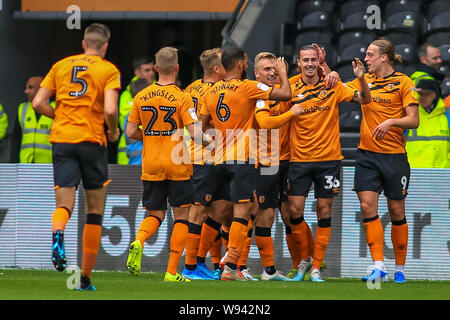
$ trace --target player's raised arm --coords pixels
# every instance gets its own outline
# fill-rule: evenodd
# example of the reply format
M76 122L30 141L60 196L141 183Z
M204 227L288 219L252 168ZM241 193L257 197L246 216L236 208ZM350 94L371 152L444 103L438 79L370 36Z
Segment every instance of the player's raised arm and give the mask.
M107 132L109 141L113 142L117 141L120 135L120 131L118 127L118 101L119 95L118 90L115 89L105 90L104 103L104 114L106 125L107 123L108 130Z
M358 92L355 96L353 100L355 102L362 104L366 104L370 103L371 99L370 90L366 81L365 80L364 76L365 72L365 68L363 64L360 60L359 58L355 58L355 59L352 63L354 75L358 78L358 80L360 83L361 91Z
M290 100L292 96L291 89L287 74L287 69L285 61L283 57L277 59L275 66L275 73L279 76L280 80L280 87L278 88L274 87L270 94L269 98L273 100L278 100L285 101Z
M54 95L54 91L51 90L47 88L41 87L40 87L34 98L32 102L32 106L35 111L49 118L54 119L55 115L54 113L54 109L49 103L49 99Z

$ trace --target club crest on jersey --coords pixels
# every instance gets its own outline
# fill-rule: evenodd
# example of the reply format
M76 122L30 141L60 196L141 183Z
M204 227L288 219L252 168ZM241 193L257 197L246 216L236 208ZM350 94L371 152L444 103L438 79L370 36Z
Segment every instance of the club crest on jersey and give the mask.
M386 88L387 90L391 90L394 89L394 84L390 83L388 84L387 84Z
M321 90L319 94L320 99L321 98L325 98L328 92L327 90Z

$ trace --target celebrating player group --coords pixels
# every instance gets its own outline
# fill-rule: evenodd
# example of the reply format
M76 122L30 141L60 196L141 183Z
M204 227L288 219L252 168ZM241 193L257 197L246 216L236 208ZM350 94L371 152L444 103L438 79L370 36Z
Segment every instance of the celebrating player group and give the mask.
M170 242L170 254L164 281L185 282L201 280L259 281L248 272L246 264L253 232L263 268L260 281L303 281L308 273L310 282L325 282L320 273L331 234L333 198L340 193L341 153L338 104L343 101L361 104L362 116L355 171L354 188L360 200L364 231L373 261L373 270L363 281L387 280L387 271L383 261L384 232L378 214L378 202L381 191L386 196L392 224L391 237L395 255L394 282L405 283L404 270L407 248L408 226L405 216L405 205L410 175L410 167L406 156L403 130L418 127L418 103L412 95L414 85L408 76L395 71L393 64L401 61L390 41L380 37L367 47L364 63L357 58L353 62L354 81L342 83L338 74L330 69L325 62L326 52L316 44L305 44L299 49L297 62L299 74L289 79L285 60L269 52L261 52L254 57L254 80L246 79L249 56L240 48L207 49L199 56L204 75L184 89L175 85L179 69L177 48L163 47L155 55L155 69L159 79L135 95L126 130L127 137L143 142L142 164L143 204L148 213L140 224L135 240L130 245L126 264L129 274L138 275L146 266L141 264L144 244L155 234L165 217L168 202L172 208L174 224ZM57 207L53 215L53 262L57 270L64 270L66 262L63 236L65 226L73 209L74 194L81 176L85 185L89 210L83 236L83 264L80 290L95 290L90 278L99 244L105 189L108 183L106 161L100 161L107 136L98 128L106 122L108 140L117 141L117 70L104 59L110 33L104 25L97 25L88 27L83 42L84 54L66 58L52 67L33 102L33 107L39 112L55 119L55 127L77 126L82 118L90 124L77 142L67 142L60 131L52 130ZM286 239L292 261L292 271L285 276L276 269L271 231L278 208L286 229ZM303 217L305 201L313 184L317 205L317 228L315 236ZM86 104L86 112L73 118L67 116L76 103ZM55 110L46 102L55 93L58 106ZM214 265L211 270L205 263L208 252ZM184 249L186 254L184 267L179 265ZM86 156L100 154L94 162ZM103 72L97 71L104 63Z

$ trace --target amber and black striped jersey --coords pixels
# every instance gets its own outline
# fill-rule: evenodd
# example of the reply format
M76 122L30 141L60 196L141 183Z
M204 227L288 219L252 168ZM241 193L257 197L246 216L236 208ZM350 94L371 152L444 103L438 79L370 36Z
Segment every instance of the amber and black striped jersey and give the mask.
M325 81L321 79L314 85L308 85L303 82L301 75L299 75L296 80L291 82L292 97L291 104L300 103L304 110L304 113L292 119L290 126L290 162L307 162L339 160L343 158L341 152L338 103L343 101L350 102L355 95L355 90L351 89L339 81L336 86L330 89L326 89Z
M365 105L361 105L362 111L362 118L360 132L360 139L359 148L373 152L394 154L397 153L405 153L405 147L406 141L403 133L403 129L392 126L382 140L377 140L371 136L376 127L387 119L397 118L401 118L406 115L405 108L410 105L418 103L413 95L414 85L413 81L407 76L399 72L393 72L392 74L383 78L378 78L373 74L365 74L365 79L368 84L371 95L371 102ZM351 88L356 90L360 90L360 82L356 79L346 84Z

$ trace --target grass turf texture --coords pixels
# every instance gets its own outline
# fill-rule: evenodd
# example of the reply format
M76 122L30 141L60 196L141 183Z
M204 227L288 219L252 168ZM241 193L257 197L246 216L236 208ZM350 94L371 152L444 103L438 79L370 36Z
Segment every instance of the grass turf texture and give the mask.
M66 272L46 270L0 269L0 300L7 300L405 300L450 300L450 283L446 281L426 281L410 280L405 284L395 284L392 280L387 283L381 283L380 289L370 289L359 279L348 279L326 278L326 283L312 283L308 281L298 282L290 282L262 281L256 282L192 281L188 283L171 283L163 282L163 273L144 273L136 277L131 276L125 272L92 272L92 282L97 288L97 292L81 292L67 289L66 282L70 275Z

